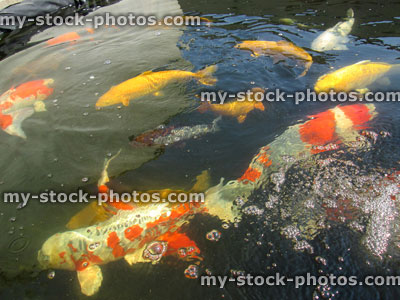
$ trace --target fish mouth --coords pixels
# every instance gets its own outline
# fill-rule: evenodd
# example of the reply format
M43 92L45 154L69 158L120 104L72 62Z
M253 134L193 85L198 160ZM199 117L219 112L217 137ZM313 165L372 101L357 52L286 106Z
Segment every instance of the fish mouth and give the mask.
M50 263L50 256L44 254L42 250L39 250L38 253L37 259L40 265L43 269L47 269L49 267Z

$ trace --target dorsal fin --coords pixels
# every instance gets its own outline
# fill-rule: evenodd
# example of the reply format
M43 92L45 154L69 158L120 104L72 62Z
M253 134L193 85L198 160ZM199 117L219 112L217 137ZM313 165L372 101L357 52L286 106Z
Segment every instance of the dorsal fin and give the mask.
M364 61L360 61L356 63L355 64L355 65L367 63L370 63L372 61L368 60L362 60Z
M145 71L139 75L148 75L154 72L151 70L147 70L149 71Z

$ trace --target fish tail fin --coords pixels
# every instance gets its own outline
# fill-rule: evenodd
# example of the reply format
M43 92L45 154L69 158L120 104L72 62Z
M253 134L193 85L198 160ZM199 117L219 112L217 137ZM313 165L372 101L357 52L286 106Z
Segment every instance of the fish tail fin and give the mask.
M263 102L259 102L255 104L255 108L259 110L264 111L265 110L265 106L261 103Z
M211 75L217 71L217 66L215 65L211 65L197 72L196 74L198 78L199 82L205 85L214 85L217 81L217 79Z
M349 19L354 18L354 10L351 8L350 7L347 11L347 18Z
M217 118L213 120L212 125L212 127L214 131L218 131L220 129L218 125L218 123L222 118L222 116L221 116L217 117Z
M112 160L119 156L119 153L120 155L122 149L120 149L116 154L108 159L105 159L103 170L101 174L101 176L98 182L98 187L104 186L105 184L109 182L108 172L108 168Z
M306 75L311 66L313 62L311 61L307 61L304 65L304 70L297 78L297 79L302 77Z
M34 109L32 108L26 108L15 111L7 115L11 115L12 121L11 125L10 125L4 129L4 131L11 135L17 136L26 139L26 135L22 129L21 126L23 121L34 113Z
M193 192L203 192L207 190L210 186L210 182L211 178L208 170L204 170L201 174L196 177L196 181L195 183L190 191Z
M400 64L396 64L392 65L392 66L391 70L395 72L400 72Z
M209 102L205 101L206 102L202 102L200 106L196 109L201 113L205 113L209 108L209 104L210 106Z
M226 222L233 222L239 219L241 215L240 211L238 207L234 202L239 197L243 197L245 200L250 195L254 188L254 185L250 183L248 184L243 184L237 180L233 180L225 184L223 184L224 179L222 177L219 184L208 189L205 193L205 198L204 203L206 212L211 215L217 217L222 220Z

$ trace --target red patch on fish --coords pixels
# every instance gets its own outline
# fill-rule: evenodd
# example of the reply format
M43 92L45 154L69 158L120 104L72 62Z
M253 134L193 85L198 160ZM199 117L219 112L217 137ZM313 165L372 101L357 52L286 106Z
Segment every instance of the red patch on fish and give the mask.
M67 253L64 251L60 253L59 252L59 257L62 259L64 260L59 263L61 264L66 263L65 254Z
M201 252L200 251L195 242L189 238L186 234L175 232L168 232L163 235L162 235L156 240L165 241L168 243L168 247L165 255L169 255L175 253L181 248L186 248L193 247L194 250L191 252L199 254Z
M78 250L71 244L73 243L68 243L67 245L72 251L73 252L77 252Z
M361 125L363 125L370 120L372 116L369 111L369 109L366 105L362 104L353 104L355 105L351 105L340 107L340 108L346 116L348 118L353 122L353 127L356 129L364 129L369 127L363 126Z
M111 232L108 237L107 240L107 246L111 248L112 250L113 248L112 253L115 258L124 256L125 254L125 252L123 248L119 244L120 240L116 232Z
M142 229L139 225L134 225L132 226L127 228L124 232L125 236L128 240L132 241L139 237L143 231L143 227Z
M246 170L246 171L238 180L240 183L242 180L245 185L247 182L248 181L254 182L261 176L261 172L257 170L250 167Z
M269 159L269 155L266 153L261 153L257 159L257 161L263 164L265 166L263 167L268 167L272 165L272 161Z
M336 135L335 128L336 124L335 120L335 116L332 111L328 110L329 111L322 112L316 115L312 116L314 119L308 121L300 126L299 132L302 141L309 144L314 145L324 145L331 142L338 140L338 136Z
M0 112L0 126L3 130L5 129L12 124L13 121L12 116L8 115L5 115Z
M42 80L37 80L24 83L18 86L10 95L10 99L13 100L20 98L22 99L29 98L33 97L36 98L40 95L44 95L46 97L50 96L53 92L53 88L48 87L46 84L45 80L41 79Z

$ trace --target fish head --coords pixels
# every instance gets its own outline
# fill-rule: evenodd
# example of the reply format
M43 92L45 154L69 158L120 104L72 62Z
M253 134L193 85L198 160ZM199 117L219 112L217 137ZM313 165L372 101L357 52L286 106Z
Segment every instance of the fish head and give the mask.
M88 241L85 241L82 243L82 239L88 239L79 234L73 231L67 231L69 232L58 233L52 236L46 240L42 247L38 252L37 260L44 269L55 268L53 269L75 270L80 257L85 256L86 248L83 252L80 248L78 244L84 244L88 245L92 244Z
M112 88L100 97L96 103L96 106L97 108L102 107L113 105L121 102L121 98L115 90L115 87L112 87Z
M328 93L331 89L335 89L335 83L334 81L329 74L325 74L318 79L314 87L314 91L318 94L322 92Z

